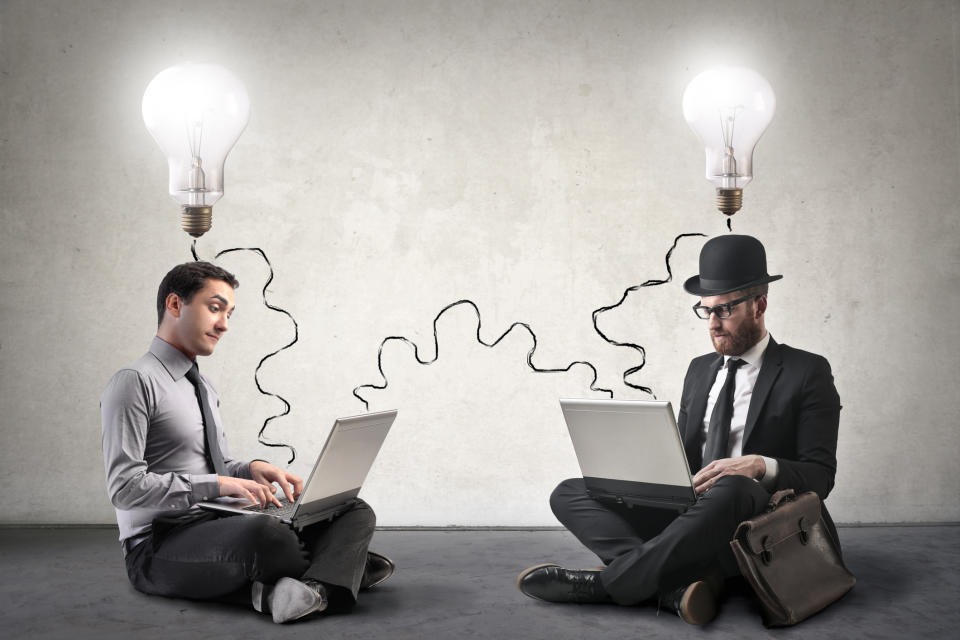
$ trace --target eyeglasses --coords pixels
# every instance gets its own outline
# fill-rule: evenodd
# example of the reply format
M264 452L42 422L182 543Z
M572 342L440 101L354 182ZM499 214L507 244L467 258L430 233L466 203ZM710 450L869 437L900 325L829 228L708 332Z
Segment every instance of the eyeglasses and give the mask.
M719 319L725 319L730 317L734 307L746 301L762 297L759 295L752 295L711 307L704 306L698 303L692 307L698 318L706 320L710 318L711 314L715 313Z

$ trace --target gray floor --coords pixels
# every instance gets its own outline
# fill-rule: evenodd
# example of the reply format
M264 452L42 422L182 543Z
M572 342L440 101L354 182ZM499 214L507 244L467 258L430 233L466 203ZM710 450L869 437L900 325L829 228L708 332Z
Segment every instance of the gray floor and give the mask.
M431 638L552 638L712 638L854 638L955 637L960 624L960 526L841 528L847 564L859 583L841 602L794 628L768 631L762 627L754 601L745 593L729 594L716 621L702 628L688 626L676 617L646 606L628 608L611 605L552 605L525 598L514 586L515 575L526 566L549 560L572 566L591 566L596 560L564 531L377 531L373 548L392 557L400 568L393 578L365 594L352 614L311 619L284 626L273 625L269 617L244 608L146 596L135 592L126 581L113 529L0 529L0 638L290 638Z

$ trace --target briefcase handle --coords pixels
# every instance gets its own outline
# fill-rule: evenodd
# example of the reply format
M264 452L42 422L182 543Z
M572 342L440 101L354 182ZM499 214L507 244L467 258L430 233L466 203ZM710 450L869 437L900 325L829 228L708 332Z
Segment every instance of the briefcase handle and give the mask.
M794 489L786 489L775 492L770 498L766 508L766 512L769 513L775 510L783 504L795 500L796 496Z

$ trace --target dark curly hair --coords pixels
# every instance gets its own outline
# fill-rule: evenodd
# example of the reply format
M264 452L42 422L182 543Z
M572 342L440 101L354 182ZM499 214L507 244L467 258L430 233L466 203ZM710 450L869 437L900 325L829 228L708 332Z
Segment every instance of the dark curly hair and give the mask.
M165 275L158 289L157 300L158 326L162 323L167 298L171 293L175 293L183 300L184 304L188 304L195 293L203 288L207 279L216 279L227 283L235 289L239 286L239 282L234 275L222 268L208 262L196 261L178 265L173 268Z

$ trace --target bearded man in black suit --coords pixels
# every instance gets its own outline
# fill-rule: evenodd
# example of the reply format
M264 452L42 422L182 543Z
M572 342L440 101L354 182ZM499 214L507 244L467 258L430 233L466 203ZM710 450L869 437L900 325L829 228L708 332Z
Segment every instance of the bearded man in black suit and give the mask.
M629 507L594 500L588 495L582 477L564 481L551 494L551 507L559 520L605 563L603 569L573 570L550 564L533 566L519 575L518 586L525 595L551 602L613 602L630 606L657 597L690 624L705 624L715 617L717 596L725 579L739 574L729 543L738 524L763 512L772 493L784 488L816 492L823 501L834 485L840 402L826 358L775 342L764 325L768 285L783 276L768 276L765 249L758 239L730 234L710 239L701 250L698 275L686 280L684 290L700 298L693 311L707 323L715 352L691 361L684 382L677 422L699 499L682 514L652 507ZM836 530L825 508L823 514L829 531L836 541Z

